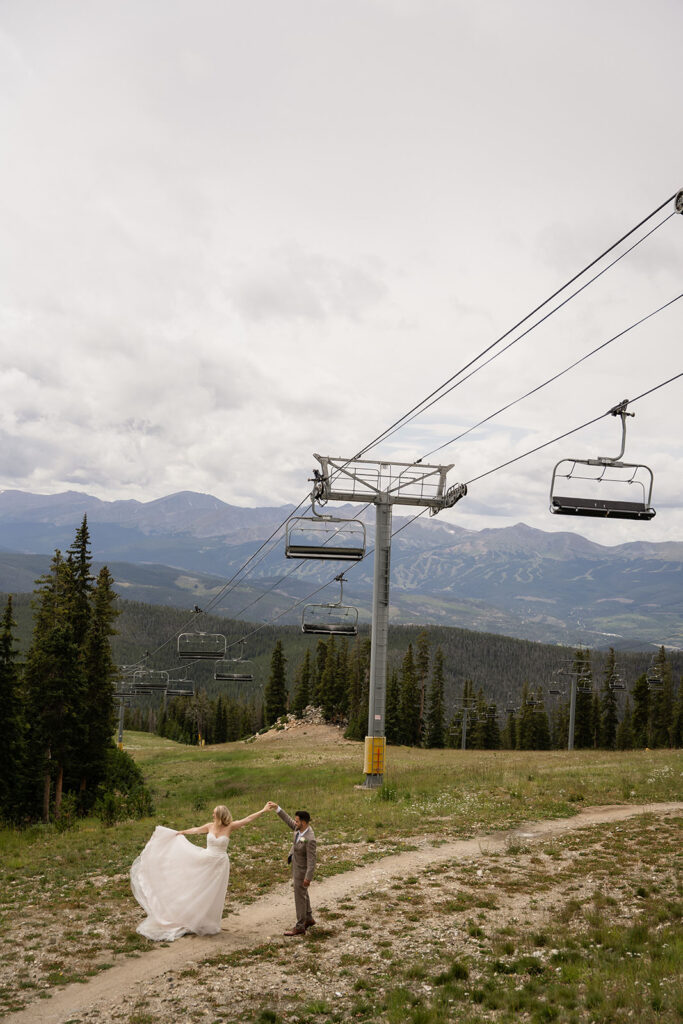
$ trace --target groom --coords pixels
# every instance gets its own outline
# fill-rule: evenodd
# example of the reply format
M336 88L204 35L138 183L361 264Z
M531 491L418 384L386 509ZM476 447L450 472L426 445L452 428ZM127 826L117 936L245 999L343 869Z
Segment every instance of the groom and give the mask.
M315 924L312 913L308 889L313 876L316 864L316 839L310 824L310 814L306 811L297 811L293 819L275 802L269 801L270 809L276 810L278 815L288 827L294 831L293 843L288 859L292 866L292 871L295 905L297 920L293 928L285 931L284 935L304 935L307 929Z

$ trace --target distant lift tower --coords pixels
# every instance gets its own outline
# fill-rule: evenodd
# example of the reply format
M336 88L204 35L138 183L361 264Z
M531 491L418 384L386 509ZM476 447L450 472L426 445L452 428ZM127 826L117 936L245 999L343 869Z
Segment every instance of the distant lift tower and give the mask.
M393 505L426 506L432 515L452 506L468 492L465 483L446 488L446 475L453 465L441 466L325 457L315 454L322 471L314 471L314 485L311 495L313 506L324 505L327 501L374 503L376 510L376 532L375 539L368 724L365 746L365 788L375 788L383 783L386 741L385 732L386 679L389 612L390 568Z

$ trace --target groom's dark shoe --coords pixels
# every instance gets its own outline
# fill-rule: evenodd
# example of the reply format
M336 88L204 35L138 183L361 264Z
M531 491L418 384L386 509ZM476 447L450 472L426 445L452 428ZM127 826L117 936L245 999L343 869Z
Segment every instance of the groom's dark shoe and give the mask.
M284 932L284 935L288 936L301 935L305 935L305 928L298 928L296 927L291 929Z

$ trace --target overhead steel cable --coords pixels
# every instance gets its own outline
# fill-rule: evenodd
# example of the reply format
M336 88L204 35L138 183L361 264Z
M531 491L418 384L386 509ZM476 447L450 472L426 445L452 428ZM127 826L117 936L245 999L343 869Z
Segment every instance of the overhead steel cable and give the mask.
M545 306L591 269L675 199L678 193L676 192L655 209L549 296L455 373L447 380L409 410L359 451L355 458L360 458L406 422L416 413L468 369L525 323Z
M554 375L522 395L503 406L458 435L422 456L418 463L461 439L502 413L551 384L606 347L624 336L683 298L683 292L627 327L582 356Z
M467 486L488 476L559 441L591 425L612 414L611 409L604 413L550 440L539 445L532 449L466 481ZM657 390L683 377L683 372L664 381L633 399L627 400L630 405L653 393Z
M611 263L515 338L454 383L445 391L407 419L402 422L400 426L386 435L384 440L388 440L395 433L411 422L487 366L501 356L566 305L638 246L675 214L672 213L623 253L617 257ZM433 453L433 451L418 460L418 463Z

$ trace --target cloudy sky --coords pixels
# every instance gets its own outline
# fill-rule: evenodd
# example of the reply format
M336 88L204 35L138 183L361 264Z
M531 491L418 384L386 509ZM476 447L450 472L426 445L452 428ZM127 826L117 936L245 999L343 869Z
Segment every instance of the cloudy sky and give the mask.
M683 186L683 134L680 127L682 5L680 0L576 0L571 5L535 0L234 0L1 0L0 5L0 347L0 487L47 493L73 488L104 498L152 499L184 489L208 492L234 505L277 505L302 499L314 464L312 452L350 457L459 370ZM575 530L601 542L683 539L683 380L658 388L682 370L683 221L670 204L628 241L656 231L564 307L366 457L411 462L441 448L429 461L454 465L449 481L472 481L469 496L445 517L473 530L525 522L545 530ZM625 459L652 467L657 517L647 525L549 516L547 487L557 459L618 454L620 422L610 417L496 473L478 476L656 387L631 407ZM664 309L559 379L452 444L444 444L668 303Z

